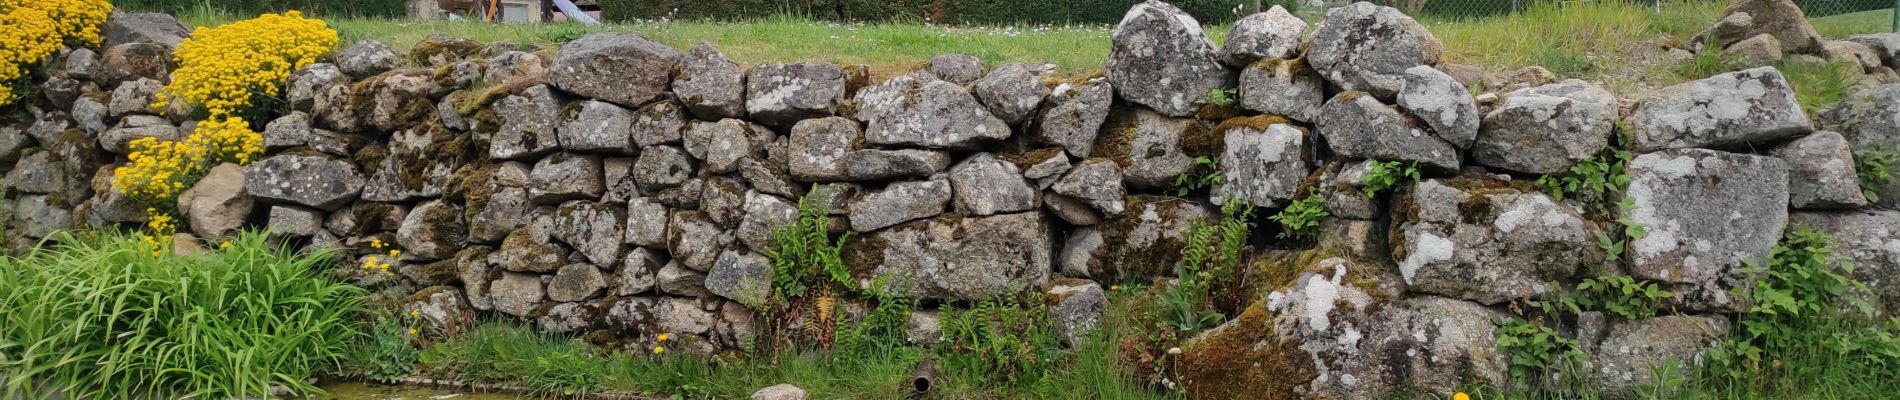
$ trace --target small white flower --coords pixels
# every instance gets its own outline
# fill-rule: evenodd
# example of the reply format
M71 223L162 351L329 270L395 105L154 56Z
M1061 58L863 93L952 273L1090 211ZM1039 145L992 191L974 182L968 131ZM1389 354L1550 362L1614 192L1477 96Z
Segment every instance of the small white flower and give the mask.
M1178 355L1182 354L1182 350L1178 347L1171 347L1167 352L1168 354L1173 355Z

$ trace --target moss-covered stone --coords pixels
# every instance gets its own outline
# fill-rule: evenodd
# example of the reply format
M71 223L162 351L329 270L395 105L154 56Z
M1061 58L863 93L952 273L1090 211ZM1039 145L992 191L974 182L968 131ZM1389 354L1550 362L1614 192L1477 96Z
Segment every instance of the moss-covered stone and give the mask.
M1179 361L1182 385L1190 397L1209 399L1288 399L1301 397L1298 391L1318 376L1317 368L1306 352L1301 350L1296 342L1284 339L1271 322L1272 316L1263 300L1252 303L1235 319L1190 341L1183 346Z

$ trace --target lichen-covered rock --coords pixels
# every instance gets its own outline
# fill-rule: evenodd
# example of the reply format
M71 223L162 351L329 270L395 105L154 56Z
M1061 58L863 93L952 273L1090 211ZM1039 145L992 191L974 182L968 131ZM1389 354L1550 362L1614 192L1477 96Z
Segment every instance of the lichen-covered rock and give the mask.
M253 205L252 197L245 195L245 175L242 167L226 163L212 168L193 186L178 196L177 201L181 214L193 233L204 238L221 238L230 235L243 225L251 213Z
M466 299L470 306L477 310L486 311L494 310L494 302L489 293L491 282L498 277L500 271L487 262L487 254L492 251L492 247L474 246L462 249L455 257L456 276L463 285Z
M440 197L444 189L451 185L464 160L477 158L480 150L472 148L468 137L451 132L436 123L398 131L389 137L387 148L375 144L358 153L357 162L365 167L368 177L362 196L363 200L381 202L405 202L421 198Z
M981 60L969 55L957 54L942 54L931 58L927 65L927 69L932 75L941 80L960 85L967 85L981 78L984 73L984 66Z
M1478 134L1480 116L1474 100L1465 86L1438 69L1421 65L1404 70L1405 85L1397 95L1397 105L1426 123L1434 134L1460 149L1469 148Z
M529 196L527 188L530 167L520 162L511 161L495 165L491 172L480 173L472 177L465 177L469 190L466 197L470 241L486 243L499 242L512 231L528 222ZM485 169L477 171L490 171Z
M1394 256L1408 289L1490 304L1526 298L1537 298L1555 288L1546 285L1567 279L1583 270L1601 264L1604 257L1596 242L1600 229L1575 209L1559 203L1540 192L1509 187L1507 182L1468 178L1429 180L1412 185L1403 199L1405 214L1395 215Z
M1868 293L1863 293L1871 303L1877 305L1889 316L1900 312L1900 276L1900 211L1871 210L1820 212L1797 212L1790 215L1790 229L1808 228L1831 237L1832 253L1836 262L1851 262L1854 267L1851 276L1865 285Z
M538 223L525 227L516 229L505 238L499 248L488 256L488 262L510 271L525 272L550 273L565 265L569 257L569 252L558 244L551 242L551 222L544 225Z
M1862 72L1871 72L1878 71L1883 64L1881 55L1871 47L1864 44L1846 40L1832 40L1824 43L1824 56L1827 61L1835 63L1848 63L1862 67Z
M685 55L667 46L650 41L636 34L605 32L590 34L563 45L550 67L549 82L563 91L632 108L639 107L661 96L667 89L675 69Z
M503 272L501 277L490 285L490 295L493 299L495 310L513 316L525 318L537 317L536 312L547 301L544 284L540 275L530 273L512 272Z
M754 252L765 253L773 250L773 235L775 230L792 224L798 219L798 206L790 201L756 191L745 193L745 207L742 219L736 232L738 240Z
M578 111L565 118L559 127L558 136L559 144L562 148L572 151L587 151L614 154L629 154L635 150L632 131L634 116L632 111L610 103L594 100L590 100L579 104Z
M948 217L908 223L866 235L862 240L847 243L844 257L849 265L874 266L868 276L861 276L865 282L874 282L883 277L888 289L897 290L899 295L915 298L955 300L980 300L1038 288L1048 279L1051 270L1050 229L1040 213L1028 212L984 217Z
M34 151L19 160L7 174L5 182L7 186L16 191L28 193L63 193L73 188L65 163L50 151Z
M858 92L855 98L856 118L868 124L863 134L867 143L877 145L956 149L971 149L982 143L998 141L1008 138L1011 132L1007 124L994 116L966 90L956 84L936 79L926 74L911 74L898 77Z
M948 152L914 149L885 150L881 149L862 149L848 152L844 155L843 163L847 180L861 182L908 178L925 178L944 171L949 166L950 156Z
M1213 185L1209 200L1216 204L1225 204L1231 201L1241 201L1257 207L1275 208L1284 206L1296 193L1301 182L1310 172L1305 156L1310 153L1306 143L1306 133L1301 129L1288 124L1275 123L1267 126L1239 125L1222 132L1225 145L1219 168L1223 180Z
M1051 91L1049 106L1032 132L1030 137L1037 143L1061 146L1072 156L1085 159L1091 155L1099 131L1109 115L1114 98L1114 87L1105 80L1099 79L1079 84L1061 84Z
M756 158L743 158L738 163L738 174L752 189L769 194L794 198L803 196L807 189L804 185L794 181L790 175L778 164Z
M414 260L439 260L453 256L466 243L467 231L466 223L462 218L464 212L461 206L439 200L422 203L408 213L397 231L396 242L404 249L403 256L405 261Z
M315 63L293 72L289 77L285 92L285 99L289 104L291 109L316 114L315 105L320 95L330 87L347 84L348 78L334 63Z
M1034 116L1042 102L1049 95L1050 89L1043 85L1025 64L1011 63L997 67L988 74L972 83L971 91L977 100L988 109L991 114L1012 126L1019 124Z
M1627 122L1633 132L1631 150L1646 152L1678 148L1733 148L1805 134L1812 130L1808 117L1798 101L1792 88L1780 72L1772 67L1762 67L1723 74L1658 90L1639 104Z
M641 148L665 145L678 145L681 141L681 133L690 119L682 105L672 101L658 101L638 109L635 113L631 126L634 143Z
M1621 210L1621 217L1646 228L1647 233L1629 243L1630 274L1636 278L1676 284L1676 299L1694 309L1731 309L1738 306L1728 295L1741 265L1766 260L1772 247L1781 239L1788 213L1788 166L1777 158L1698 149L1676 149L1636 156L1627 169L1631 182L1625 194L1633 205Z
M107 117L116 118L133 114L153 114L151 106L156 99L156 95L163 90L163 84L155 80L142 78L133 81L124 83L113 89L107 104Z
M469 57L478 55L485 46L481 43L473 40L440 33L432 33L413 45L409 53L410 59L423 66L439 67L457 63Z
M1106 74L1122 98L1169 116L1184 117L1195 113L1210 92L1222 86L1227 72L1220 62L1220 55L1194 18L1173 5L1161 1L1151 0L1133 6L1114 29Z
M948 179L934 179L926 181L909 181L892 183L882 190L862 196L850 203L849 218L852 229L858 232L870 232L909 221L933 217L941 214L952 199L952 185Z
M1331 82L1349 91L1365 92L1382 100L1391 100L1405 85L1404 72L1412 67L1436 65L1443 50L1442 44L1422 25L1397 9L1364 2L1359 2L1348 6L1332 8L1316 29L1307 54L1307 61Z
M1109 300L1100 284L1086 280L1065 278L1052 281L1044 290L1044 296L1052 303L1049 308L1049 318L1057 336L1063 343L1071 347L1080 346L1100 324L1106 310Z
M1059 256L1058 263L1064 275L1099 279L1140 278L1158 276L1171 272L1185 244L1184 239L1192 225L1213 221L1216 214L1206 206L1186 199L1143 195L1128 196L1126 211L1118 216L1106 219L1100 224L1078 228L1070 232Z
M18 228L18 233L31 238L44 238L56 232L69 230L76 227L73 213L69 205L61 204L54 195L29 194L21 196L13 202L12 225ZM186 237L191 235L180 233Z
M1298 55L1308 24L1276 3L1265 12L1252 14L1235 21L1221 49L1223 60L1229 65L1236 68L1244 68L1262 59L1293 59Z
M246 166L243 173L246 191L250 196L269 202L282 202L329 210L335 210L353 200L360 194L364 184L364 180L354 165L347 161L322 156L297 153L286 153L265 158Z
M1828 127L1841 133L1849 142L1853 151L1889 151L1900 148L1900 84L1886 84L1862 90L1821 112L1821 119ZM1883 185L1863 188L1875 192L1880 199L1874 204L1884 207L1900 209L1900 179ZM1896 38L1896 45L1900 45L1900 38Z
M107 47L91 74L92 79L103 88L113 88L121 84L142 79L150 79L160 82L169 82L173 58L171 47L159 44L134 42Z
M734 119L727 119L716 122L695 121L689 124L682 136L687 153L700 160L707 172L714 174L726 174L737 171L740 160L748 158L764 158L766 145L774 141L776 135L767 128Z
M697 45L682 59L678 74L673 81L673 92L697 118L710 121L728 118L738 118L744 115L745 76L739 65L722 54L709 43L702 42Z
M596 304L590 302L572 303L565 302L555 304L547 309L546 313L535 320L536 326L542 331L553 333L585 332L595 326L599 320L601 312Z
M141 138L153 138L163 141L176 141L182 139L183 135L166 119L159 117L147 115L131 115L124 118L114 127L101 133L98 138L101 149L117 154L126 154L130 151L127 145L131 142Z
M120 44L141 42L162 44L174 48L186 38L191 37L191 31L170 14L154 12L115 12L110 15L104 25L100 27L102 38L101 46L109 48Z
M1863 207L1870 204L1861 189L1850 144L1838 132L1822 131L1771 149L1770 154L1783 160L1789 167L1789 198L1791 207L1799 209L1847 209Z
M311 237L323 232L324 215L319 211L295 206L280 206L271 206L268 212L265 226L269 227L272 238L287 239L294 238L298 239Z
M572 302L588 300L602 294L609 285L599 268L594 265L585 263L575 263L561 267L547 282L546 288L548 299L558 302Z
M749 190L740 180L731 177L719 176L702 179L705 183L701 193L698 209L703 212L723 229L729 230L737 227L745 210L745 195Z
M531 202L535 204L552 205L579 199L598 199L604 192L603 168L599 157L594 155L584 155L569 153L561 153L544 158L537 162L531 171L528 185Z
M629 199L628 203L624 242L628 244L649 248L662 249L667 248L668 226L670 219L669 211L664 205L647 198Z
M1096 156L1114 159L1121 168L1127 185L1136 189L1169 189L1181 174L1189 172L1194 165L1194 156L1189 155L1184 148L1191 135L1206 134L1207 128L1194 118L1175 118L1143 108L1138 108L1128 113L1116 113L1098 138L1095 150Z
M1656 367L1673 361L1683 368L1692 368L1703 363L1703 352L1719 344L1727 336L1728 320L1719 316L1667 315L1652 318L1619 321L1610 328L1600 344L1586 344L1593 372L1606 398L1638 398L1638 389L1655 381ZM1663 390L1676 390L1672 387Z
M1484 117L1483 127L1472 150L1472 159L1481 164L1524 173L1549 174L1564 172L1577 163L1596 155L1609 146L1617 115L1617 100L1607 91L1580 80L1569 80L1561 83L1516 90L1505 96L1504 101Z
M492 107L501 124L491 140L488 156L496 160L519 159L528 159L541 156L559 149L557 127L563 106L560 98L545 85L537 85L496 101Z
M711 295L704 287L705 273L684 267L676 260L664 265L656 275L659 291L664 294L688 297L706 297ZM702 321L710 322L710 318Z
M299 111L294 111L269 122L261 133L263 137L266 151L278 151L306 145L313 139L314 133L312 126L312 119L309 114Z
M561 205L555 215L554 226L551 235L558 240L567 244L593 264L612 267L622 256L624 236L622 229L626 217L622 209L599 203L580 201L571 201Z
M833 64L809 63L759 65L748 70L745 77L746 95L745 109L749 116L760 123L775 126L790 126L803 119L831 116L845 99L845 77L842 69Z
M844 180L846 176L845 156L850 152L859 148L863 138L857 122L841 117L828 117L803 120L793 126L787 147L788 172L794 177L802 181L821 182Z
M672 213L668 229L670 237L668 249L674 261L694 270L703 271L710 269L723 247L732 242L732 237L721 229L720 225L704 212L696 211L677 211Z
M1900 43L1900 31L1891 33L1875 33L1850 36L1847 41L1861 44L1867 46L1876 52L1887 66L1900 65Z
M363 40L349 46L336 54L337 64L344 73L354 79L363 79L378 75L397 68L403 60L393 49L379 41L373 40Z
M633 164L631 173L635 182L641 191L651 193L678 186L690 179L695 172L693 161L684 150L673 146L655 146L643 148L639 156Z
M1343 92L1327 102L1318 121L1317 130L1333 153L1344 157L1391 161L1415 162L1424 168L1439 171L1456 171L1460 165L1460 153L1449 143L1424 131L1418 123L1367 94L1359 92Z
M643 248L634 248L628 252L615 276L613 284L613 293L618 296L629 296L643 294L652 290L657 286L658 280L657 273L664 265L663 259L664 255L654 250Z
M390 132L406 128L419 121L424 121L434 113L435 105L430 97L438 88L431 76L431 71L424 69L407 69L378 75L357 84L352 90L355 97L349 103L358 109L357 113L367 128L379 132Z
M1742 0L1731 5L1723 11L1721 20L1725 21L1735 16L1746 15L1746 24L1725 26L1719 23L1693 37L1690 42L1698 44L1713 40L1724 47L1743 40L1765 34L1769 35L1784 46L1789 53L1817 54L1822 52L1823 48L1820 36L1808 21L1801 8L1791 0Z
M1267 57L1241 69L1239 77L1239 102L1242 107L1270 115L1278 115L1301 121L1313 121L1318 117L1325 102L1325 81L1301 59L1287 60Z
M706 276L704 284L708 292L752 307L763 306L771 295L773 267L772 261L764 255L740 249L731 249L721 253Z
M967 215L982 216L1033 210L1037 207L1037 189L1030 185L1015 165L997 158L989 153L980 153L965 160L950 170L949 177L958 209Z

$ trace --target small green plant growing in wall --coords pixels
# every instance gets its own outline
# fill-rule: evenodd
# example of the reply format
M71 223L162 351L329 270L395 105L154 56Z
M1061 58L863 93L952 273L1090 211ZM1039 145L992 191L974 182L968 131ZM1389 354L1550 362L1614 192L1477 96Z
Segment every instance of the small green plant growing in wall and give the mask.
M1881 188L1894 182L1896 175L1900 175L1900 148L1890 150L1862 150L1854 153L1859 184L1864 194L1870 201L1878 202L1880 200L1877 188Z
M802 318L805 336L827 346L831 345L836 323L832 316L838 297L849 293L853 285L853 276L843 259L843 247L850 233L833 240L830 235L827 209L811 195L799 200L797 219L793 223L773 229L771 249L766 253L772 261L770 293L762 304L749 305L762 314L765 328L758 337L759 345L769 351L776 351L780 335L789 333L782 328L806 313L810 318Z
M1196 157L1189 171L1178 175L1170 192L1178 197L1183 197L1195 191L1215 185L1223 179L1220 169L1220 159L1216 157Z
M1283 229L1279 235L1281 239L1298 238L1310 238L1315 236L1322 220L1331 215L1325 208L1323 196L1315 194L1290 203L1287 207L1277 214L1268 218L1279 223Z
M1417 162L1403 163L1397 161L1375 162L1371 163L1363 178L1365 195L1369 198L1375 197L1380 193L1408 181L1416 181L1421 179L1421 174Z
M1238 91L1234 88L1217 89L1210 90L1207 99L1208 104L1212 104L1227 107L1233 106L1237 103Z
M1575 164L1568 171L1542 176L1537 180L1537 184L1547 194L1559 200L1573 198L1588 204L1598 204L1605 201L1613 194L1619 193L1628 187L1630 180L1626 173L1626 167L1633 154L1626 150L1610 149Z
M1563 290L1546 296L1546 300L1532 301L1532 305L1539 308L1548 315L1577 315L1586 312L1601 312L1625 318L1647 318L1656 315L1663 299L1673 296L1672 292L1663 289L1653 282L1641 281L1625 275L1608 275L1583 280L1570 290Z
M1158 295L1164 321L1184 336L1218 325L1225 316L1208 306L1209 300L1235 295L1240 285L1239 267L1244 255L1254 209L1252 205L1238 201L1231 201L1223 206L1222 219L1215 224L1196 224L1187 235L1181 261L1176 266L1177 281Z
M1510 374L1514 383L1532 391L1547 392L1557 390L1559 382L1546 382L1553 372L1576 370L1588 361L1588 356L1582 352L1577 341L1563 336L1553 329L1541 323L1517 318L1501 318L1493 322L1497 325L1497 346L1508 358ZM1560 374L1567 377L1572 374Z

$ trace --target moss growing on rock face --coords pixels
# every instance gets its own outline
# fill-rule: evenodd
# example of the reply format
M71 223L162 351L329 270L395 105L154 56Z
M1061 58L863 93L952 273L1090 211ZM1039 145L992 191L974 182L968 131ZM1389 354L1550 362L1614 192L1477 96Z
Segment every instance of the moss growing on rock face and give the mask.
M1133 163L1131 158L1133 142L1139 133L1139 120L1136 110L1127 105L1116 103L1111 109L1109 114L1100 129L1093 145L1092 156L1111 159L1117 163L1120 168L1127 168Z
M1299 398L1297 391L1318 376L1317 369L1307 352L1300 349L1295 342L1283 338L1275 329L1271 321L1272 316L1263 300L1252 303L1236 319L1196 337L1183 346L1179 364L1183 387L1191 398L1222 399L1272 399Z

